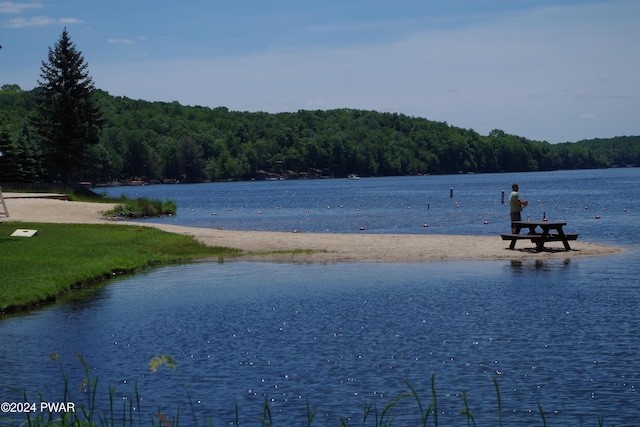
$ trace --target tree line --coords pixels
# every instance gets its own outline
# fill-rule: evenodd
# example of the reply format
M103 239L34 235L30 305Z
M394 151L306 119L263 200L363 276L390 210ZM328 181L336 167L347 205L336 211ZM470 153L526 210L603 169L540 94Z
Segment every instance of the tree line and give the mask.
M234 112L222 107L183 106L177 102L152 102L113 96L94 87L81 54L71 42L66 30L49 54L48 61L43 61L41 79L36 89L25 91L15 84L5 84L0 90L0 169L0 182L33 181L81 181L104 182L134 180L178 180L182 182L259 179L267 177L338 177L354 174L365 176L384 176L425 174L476 173L581 169L637 165L640 159L640 137L635 136L581 141L574 143L552 144L509 134L497 129L484 136L472 130L402 114L350 109L318 110L302 110L292 113ZM62 67L71 67L66 73L57 72Z

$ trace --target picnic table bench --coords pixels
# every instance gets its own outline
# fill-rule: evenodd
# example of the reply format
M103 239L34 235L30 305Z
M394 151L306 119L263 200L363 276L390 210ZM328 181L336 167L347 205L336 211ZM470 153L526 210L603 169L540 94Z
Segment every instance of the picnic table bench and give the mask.
M517 241L522 240L529 240L536 244L536 250L540 251L544 249L545 243L550 242L559 241L563 242L565 250L571 250L568 240L576 240L579 234L568 233L564 233L563 228L567 222L555 222L543 220L544 221L517 221L511 222L515 232L514 234L501 234L502 240L510 240L509 249L514 249ZM526 234L520 234L521 229L527 229L530 231Z

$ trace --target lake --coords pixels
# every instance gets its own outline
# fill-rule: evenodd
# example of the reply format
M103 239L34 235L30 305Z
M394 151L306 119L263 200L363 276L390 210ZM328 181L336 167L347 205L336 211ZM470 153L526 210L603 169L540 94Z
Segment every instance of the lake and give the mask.
M412 385L426 408L430 403L434 375L440 425L465 425L463 390L477 425L499 424L495 380L499 388L505 425L542 425L539 404L549 425L597 425L600 416L606 425L637 425L639 417L640 339L639 302L640 168L611 170L302 181L282 181L106 188L108 194L176 200L179 215L152 220L199 227L310 232L498 234L508 228L508 210L501 202L501 190L508 199L511 182L519 182L522 196L531 202L522 216L567 221L567 230L580 233L580 239L625 247L626 253L598 257L532 260L401 263L374 262L307 264L230 261L169 266L110 281L107 285L77 293L57 304L23 315L0 319L0 391L3 401L21 400L23 396L51 401L62 400L65 375L75 404L85 404L90 396L81 386L87 373L98 378L98 407L108 414L110 386L117 411L131 403L146 426L158 411L171 415L180 409L181 424L192 425L191 406L199 416L210 416L217 425L233 425L237 403L241 425L258 425L266 399L275 425L306 425L307 405L317 413L313 425L339 425L340 416L352 425L361 425L365 405L372 404L381 415L383 408ZM405 399L395 408L395 425L418 425L419 411L415 400ZM171 356L179 367L175 371L164 366L152 373L148 362L159 353ZM86 362L86 373L76 354ZM60 358L50 362L52 352Z

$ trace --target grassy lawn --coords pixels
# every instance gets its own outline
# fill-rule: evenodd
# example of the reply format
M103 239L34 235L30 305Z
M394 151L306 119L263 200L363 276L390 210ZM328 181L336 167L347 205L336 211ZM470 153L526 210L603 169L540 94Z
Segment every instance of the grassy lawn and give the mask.
M154 228L112 224L89 225L85 224L61 224L12 222L0 225L0 313L26 308L50 300L75 288L89 286L116 274L129 272L164 263L179 262L212 257L221 258L240 254L239 250L217 247L208 247L189 236L168 233ZM17 228L39 230L36 236L30 238L9 236Z

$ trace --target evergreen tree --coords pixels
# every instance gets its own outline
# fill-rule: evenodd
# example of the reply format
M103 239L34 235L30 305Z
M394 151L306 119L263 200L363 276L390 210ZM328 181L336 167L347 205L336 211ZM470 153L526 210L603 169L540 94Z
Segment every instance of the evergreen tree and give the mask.
M42 62L40 79L36 91L37 112L34 123L42 142L46 166L51 179L69 182L83 178L94 166L88 162L91 147L98 144L101 130L104 125L103 115L94 96L95 88L82 55L71 41L66 27L53 49L49 47L48 62Z
M0 153L3 153L0 157L0 182L20 182L23 174L22 166L18 160L22 153L21 152L20 148L3 125L0 129Z

